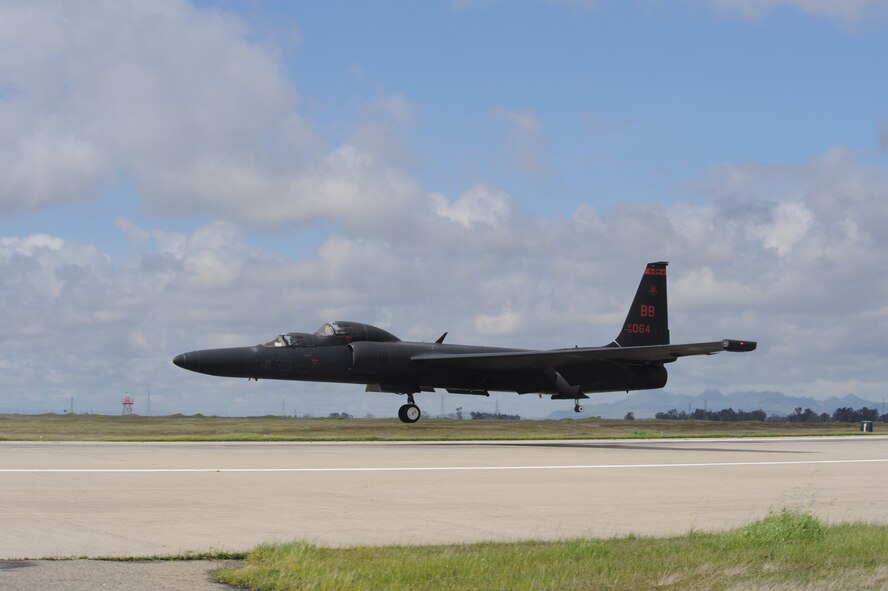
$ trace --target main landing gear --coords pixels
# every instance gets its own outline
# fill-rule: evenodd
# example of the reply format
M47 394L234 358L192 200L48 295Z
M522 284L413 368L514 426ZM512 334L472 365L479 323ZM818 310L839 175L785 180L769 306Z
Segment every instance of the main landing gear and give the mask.
M577 401L576 400L574 408L574 412L579 413L583 413L584 411L584 406Z
M401 421L409 424L416 423L421 417L421 412L419 407L415 403L413 394L408 393L408 403L399 407L398 416Z

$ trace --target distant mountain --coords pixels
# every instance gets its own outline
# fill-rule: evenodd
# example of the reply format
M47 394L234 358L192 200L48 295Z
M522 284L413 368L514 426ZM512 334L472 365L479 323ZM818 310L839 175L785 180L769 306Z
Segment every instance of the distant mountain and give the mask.
M639 391L615 400L610 396L603 400L604 396L592 395L589 400L584 401L585 411L582 415L578 415L569 410L560 410L549 414L547 418L554 419L598 416L605 418L621 419L629 412L633 412L636 418L653 418L657 412L665 412L673 408L679 411L692 411L698 408L710 410L719 410L729 408L736 410L752 411L761 409L769 415L786 415L792 413L796 407L809 408L819 414L826 412L832 414L837 408L848 407L856 409L863 407L876 408L882 412L880 403L862 399L853 394L820 400L809 397L795 397L776 392L767 391L755 392L734 392L727 394L712 388L694 396L683 394L678 394L660 390Z

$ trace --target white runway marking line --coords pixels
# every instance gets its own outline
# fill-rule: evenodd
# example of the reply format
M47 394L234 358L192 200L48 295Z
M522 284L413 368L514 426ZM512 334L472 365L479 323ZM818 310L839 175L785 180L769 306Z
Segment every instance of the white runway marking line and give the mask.
M598 470L621 469L726 467L773 466L851 464L888 463L888 458L871 459L805 460L773 461L731 462L677 463L653 464L613 464L567 465L483 466L402 467L353 467L331 468L97 468L0 468L0 473L108 473L112 474L153 473L341 473L368 472L436 472L481 471L548 470Z

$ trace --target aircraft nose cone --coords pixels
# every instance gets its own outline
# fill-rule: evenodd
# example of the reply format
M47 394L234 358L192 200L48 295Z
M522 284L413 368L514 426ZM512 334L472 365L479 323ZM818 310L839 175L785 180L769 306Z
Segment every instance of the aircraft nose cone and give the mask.
M178 355L173 359L173 363L177 366L187 370L210 375L229 377L255 377L258 360L256 347L236 347L232 348L206 349L191 351Z
M180 354L174 357L173 362L175 365L181 368L193 371L197 369L200 363L200 355L196 352L189 353Z

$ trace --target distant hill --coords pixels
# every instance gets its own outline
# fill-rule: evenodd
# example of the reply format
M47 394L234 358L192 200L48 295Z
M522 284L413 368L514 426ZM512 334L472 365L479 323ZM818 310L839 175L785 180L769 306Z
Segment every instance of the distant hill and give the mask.
M862 399L853 394L820 400L809 397L795 397L776 392L765 391L759 392L734 392L727 394L713 388L695 396L659 390L641 391L627 395L618 395L619 399L614 400L614 395L592 395L589 400L583 401L586 411L580 416L570 410L560 410L549 414L547 418L554 419L599 416L603 418L622 419L629 411L633 412L636 418L653 418L656 413L673 409L691 411L700 408L715 410L730 408L737 410L751 411L761 409L769 415L786 415L792 413L796 407L809 408L819 414L825 412L831 414L838 408L849 407L856 409L864 407L881 409L881 403Z

